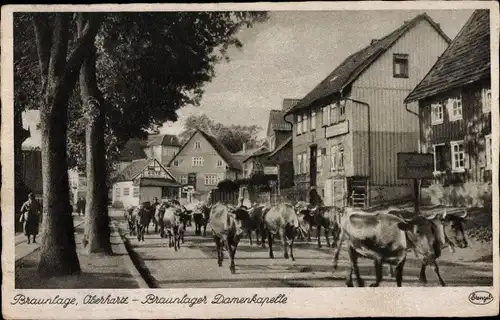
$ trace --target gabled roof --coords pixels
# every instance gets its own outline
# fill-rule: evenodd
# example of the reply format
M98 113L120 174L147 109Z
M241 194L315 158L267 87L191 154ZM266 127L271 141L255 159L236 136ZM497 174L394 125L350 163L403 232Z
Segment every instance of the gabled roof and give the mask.
M177 136L175 135L164 134L160 135L152 135L148 137L148 141L147 146L171 146L180 147L181 145Z
M135 138L132 138L125 143L117 159L119 161L132 161L142 159L148 158L143 149L143 148L147 146L147 141Z
M150 159L142 159L133 161L130 165L123 169L118 175L116 181L130 181L136 178L140 174L144 171L151 162L155 162L160 165L161 168L166 171L172 180L176 181L175 177L173 177L171 173L158 161L154 158Z
M292 137L290 137L283 142L274 150L268 155L268 158L270 158L277 154L277 153L289 144L291 144L292 140Z
M286 122L284 118L285 112L281 110L270 110L269 116L268 127L268 134L269 136L271 130L274 131L291 131L292 127L291 123Z
M216 138L212 136L200 129L197 129L191 136L183 145L174 157L169 161L168 166L172 163L188 144L197 133L200 133L209 143L212 147L219 155L231 169L234 169L240 171L242 170L242 166L240 162L233 157L232 155L223 144L219 142Z
M489 10L476 10L462 28L458 34L434 65L428 73L408 96L405 100L406 104L421 99L486 78L490 78L490 33Z
M449 43L451 40L442 30L428 15L424 13L417 16L411 20L406 22L396 30L380 39L374 41L368 46L363 49L358 51L351 55L346 59L331 73L296 105L287 112L287 114L306 108L317 101L337 94L357 79L360 74L364 71L379 57L391 47L408 31L418 24L419 22L424 20L428 21L441 36Z
M265 148L264 149L260 148L251 154L245 157L242 161L243 162L245 162L251 159L252 158L257 157L270 153L270 151Z

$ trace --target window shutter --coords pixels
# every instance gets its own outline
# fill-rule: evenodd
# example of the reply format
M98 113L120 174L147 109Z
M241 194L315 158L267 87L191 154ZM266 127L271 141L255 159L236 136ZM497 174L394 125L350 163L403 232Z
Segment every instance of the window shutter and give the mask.
M447 171L448 169L451 170L452 168L452 155L451 148L450 144L446 144L443 148L444 148L444 153L443 151Z
M465 169L470 169L470 154L469 150L471 149L470 143L468 141L464 141L464 165Z

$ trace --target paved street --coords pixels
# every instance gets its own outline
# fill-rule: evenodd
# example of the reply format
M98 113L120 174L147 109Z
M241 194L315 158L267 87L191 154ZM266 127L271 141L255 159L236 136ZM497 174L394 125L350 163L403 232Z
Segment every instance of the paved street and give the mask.
M217 267L215 245L211 237L194 236L193 227L188 228L184 243L177 253L173 248L168 248L168 239L162 239L151 231L145 237L145 242L139 243L135 237L129 237L122 212L112 212L114 222L119 226L120 233L125 235L133 250L137 255L143 268L151 275L155 286L163 288L197 287L323 287L344 286L348 264L345 252L341 252L338 271L333 272L332 265L333 250L327 248L317 249L314 238L311 243L299 242L294 249L295 262L283 259L282 246L275 244L275 260L268 259L268 250L256 245L250 246L248 239L242 239L236 254L236 274L232 275L229 270L229 260L226 252L223 268ZM457 286L478 285L487 286L492 285L492 264L487 262L458 262L456 256L444 253L440 263L441 273L448 286ZM404 274L404 286L421 286L417 281L421 266L410 252ZM368 260L360 259L360 270L368 285L374 281L373 263ZM427 270L428 286L440 286L431 267ZM395 281L386 275L381 286L395 286ZM388 274L388 266L383 270Z

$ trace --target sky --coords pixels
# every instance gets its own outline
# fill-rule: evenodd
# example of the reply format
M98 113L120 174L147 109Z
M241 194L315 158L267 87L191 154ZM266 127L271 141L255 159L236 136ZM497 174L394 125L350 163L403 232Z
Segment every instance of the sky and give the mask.
M179 121L165 123L160 129L161 133L179 134L183 128L183 120L191 114L205 114L214 120L225 124L256 125L262 127L261 138L265 133L270 109L281 109L283 98L302 98L330 73L349 55L369 45L371 40L383 37L417 15L424 12L419 10L395 11L280 11L270 12L268 21L240 31L237 35L244 47L240 49L233 48L229 50L230 62L222 62L215 67L216 77L204 87L205 92L199 107L187 106L178 111ZM427 10L427 14L438 24L452 40L471 15L474 10ZM35 127L39 120L37 112L28 112L23 117L23 127L30 127L32 136L23 145L40 146L40 135Z

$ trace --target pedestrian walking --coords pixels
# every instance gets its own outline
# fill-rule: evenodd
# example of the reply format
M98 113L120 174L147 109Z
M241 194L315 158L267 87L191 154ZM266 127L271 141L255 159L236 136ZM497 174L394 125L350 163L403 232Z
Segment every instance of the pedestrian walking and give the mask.
M85 198L82 197L81 200L81 213L84 217L85 213L86 207L86 202Z
M30 242L30 236L33 236L33 243L36 243L36 236L39 230L39 224L41 220L41 206L35 198L34 194L30 193L27 201L22 205L21 210L21 214L20 221L23 225L24 232L28 239L28 245Z

